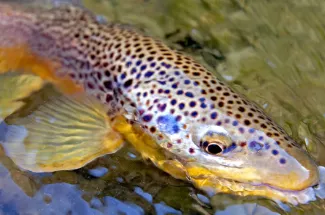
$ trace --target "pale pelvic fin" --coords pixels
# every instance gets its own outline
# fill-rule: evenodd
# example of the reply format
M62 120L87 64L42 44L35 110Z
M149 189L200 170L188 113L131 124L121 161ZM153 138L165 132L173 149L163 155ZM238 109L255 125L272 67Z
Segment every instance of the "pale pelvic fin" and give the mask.
M14 72L10 73L0 74L0 121L8 116L24 105L22 99L27 97L34 92L42 88L44 83L42 79L38 77L33 75L13 73Z
M50 172L76 169L81 167L98 157L115 152L123 146L124 141L120 134L111 127L111 119L107 116L106 111L102 105L96 100L85 96L77 97L70 97L62 96L46 103L33 113L30 116L16 120L13 125L8 125L8 127L3 144L5 150L8 156L21 168L35 172Z

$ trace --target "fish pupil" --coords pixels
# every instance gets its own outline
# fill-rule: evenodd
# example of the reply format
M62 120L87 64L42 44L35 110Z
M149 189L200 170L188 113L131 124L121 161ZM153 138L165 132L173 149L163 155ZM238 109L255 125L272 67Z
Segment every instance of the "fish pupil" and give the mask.
M218 153L222 152L222 150L220 146L216 144L210 144L207 148L206 150L211 154L218 154Z

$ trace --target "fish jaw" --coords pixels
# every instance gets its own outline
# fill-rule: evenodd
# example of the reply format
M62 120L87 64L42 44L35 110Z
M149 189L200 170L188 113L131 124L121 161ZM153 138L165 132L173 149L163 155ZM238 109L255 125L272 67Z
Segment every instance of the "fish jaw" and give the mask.
M319 181L319 174L318 167L312 163L307 165L312 165L308 171L305 167L300 168L300 172L295 169L285 175L277 175L274 173L268 173L270 179L267 183L263 180L267 176L261 176L260 171L253 168L246 168L234 167L239 162L234 162L232 166L215 165L209 166L198 163L192 157L187 161L178 157L168 160L165 158L162 160L157 160L151 156L149 157L155 165L176 178L189 181L196 187L204 191L209 195L212 196L218 193L223 193L234 194L240 196L257 196L267 198L277 202L289 203L294 205L303 204L316 200L317 191L318 190L311 186L324 182ZM301 180L301 174L306 174L307 170L308 172L306 180ZM256 182L256 178L260 178L260 182Z
M296 191L278 189L264 184L257 185L253 185L248 183L244 183L228 180L221 178L215 178L191 178L191 182L197 187L212 196L218 193L224 193L235 194L239 196L258 196L267 198L273 200L277 202L289 203L295 205L302 204L306 204L311 201L315 201L316 197L314 189L311 187L302 190Z
M187 176L194 185L200 189L212 194L219 193L226 193L235 194L241 196L259 196L268 198L277 201L290 203L294 205L307 203L316 199L312 186L319 184L320 178L318 168L311 158L301 150L295 153L296 158L291 158L296 161L297 166L295 167L291 166L283 172L279 171L279 168L264 168L264 170L253 167L243 167L241 162L233 162L231 166L212 164L206 164L202 165L202 161L198 163L194 161L183 163L187 173ZM270 161L266 159L265 165ZM303 153L298 156L297 153Z
M253 185L266 185L278 189L292 191L299 191L318 184L319 180L319 175L318 170L316 165L310 166L311 170L304 167L290 169L283 171L279 171L273 168L263 171L259 169L252 167L235 167L218 165L208 166L210 165L201 166L194 162L191 162L185 165L188 173L191 178L223 178L227 180L237 181L243 183L249 183Z

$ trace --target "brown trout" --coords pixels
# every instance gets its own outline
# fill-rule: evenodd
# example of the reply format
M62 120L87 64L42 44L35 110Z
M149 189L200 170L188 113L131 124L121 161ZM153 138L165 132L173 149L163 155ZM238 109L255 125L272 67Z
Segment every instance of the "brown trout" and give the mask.
M0 8L0 72L6 72L13 69L35 74L55 85L65 96L47 102L28 117L21 120L19 125L10 125L3 145L8 155L21 168L36 172L48 172L80 168L97 157L116 152L128 140L146 159L150 159L156 166L178 179L188 180L197 187L206 191L230 193L244 196L255 195L294 204L303 203L316 199L312 187L319 184L319 171L312 158L291 139L285 131L267 116L260 107L234 91L205 68L190 57L171 49L159 41L122 25L100 23L95 16L84 10L71 6L43 9L27 8L2 4Z

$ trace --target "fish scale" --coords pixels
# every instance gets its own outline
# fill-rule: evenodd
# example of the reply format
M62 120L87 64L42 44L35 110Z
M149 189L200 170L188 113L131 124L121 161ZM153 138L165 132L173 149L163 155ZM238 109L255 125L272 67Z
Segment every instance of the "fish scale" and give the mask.
M51 10L39 10L35 13L20 9L7 14L5 9L0 7L0 27L6 36L6 31L10 33L16 30L18 39L26 42L33 54L48 59L56 65L57 76L68 76L77 84L83 87L87 93L96 97L111 110L124 113L130 117L132 121L142 126L146 132L152 136L161 147L182 158L183 162L194 160L206 169L212 169L217 172L225 166L234 167L240 169L251 168L255 171L253 175L241 173L235 175L229 170L219 173L218 177L246 182L256 181L282 188L299 189L315 184L317 176L306 177L305 168L314 170L314 164L310 159L286 133L283 129L270 119L260 107L249 101L245 97L234 91L191 57L169 48L160 41L141 34L134 30L120 25L99 23L94 16L80 9L73 7L55 8ZM296 179L298 184L287 182L279 182L278 174L291 174L291 169L297 169L297 175L303 176L302 182ZM214 144L213 149L219 151L215 155L206 150L210 143ZM268 174L275 174L275 178L266 179ZM11 42L16 42L14 37Z

